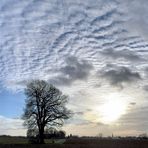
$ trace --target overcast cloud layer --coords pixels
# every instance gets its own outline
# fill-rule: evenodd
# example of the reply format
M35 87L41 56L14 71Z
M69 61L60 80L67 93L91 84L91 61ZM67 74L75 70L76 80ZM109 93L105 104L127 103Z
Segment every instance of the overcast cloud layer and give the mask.
M148 105L146 92L148 75L148 35L148 8L148 0L135 0L131 1L127 0L124 1L120 0L52 0L1 0L0 5L0 80L1 88L15 92L23 90L26 82L32 79L42 79L46 80L60 88L64 93L68 94L70 98L68 106L75 111L75 115L72 120L67 122L64 128L70 133L85 135L96 135L101 132L107 135L112 133L113 131L117 134L126 135L126 131L131 135L138 134L142 132L146 132L148 119L146 119L147 115L147 109ZM128 104L127 111L115 124L108 125L99 120L100 116L98 112L95 112L94 107L99 106L104 102L104 95L116 92L120 92L129 96L126 102ZM18 120L10 119L0 116L0 124L7 124L6 127L0 126L0 133L9 134L13 134L12 130L5 130L11 128L10 122L17 127L20 127L22 121ZM101 126L102 131L96 131L94 127L98 128ZM99 118L97 121L89 117ZM77 130L73 131L75 126L77 126ZM22 134L21 129L19 134Z

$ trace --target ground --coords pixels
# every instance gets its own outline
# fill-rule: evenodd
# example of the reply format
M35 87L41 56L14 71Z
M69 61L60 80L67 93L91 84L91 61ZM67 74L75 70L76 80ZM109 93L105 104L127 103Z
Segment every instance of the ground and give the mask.
M148 139L132 139L128 138L112 139L111 138L109 139L101 138L103 139L97 138L78 138L64 139L66 140L62 139L55 140L55 144L52 144L52 140L46 140L46 144L42 145L30 144L27 143L27 139L24 137L13 137L1 136L0 139L0 148L37 148L148 148Z

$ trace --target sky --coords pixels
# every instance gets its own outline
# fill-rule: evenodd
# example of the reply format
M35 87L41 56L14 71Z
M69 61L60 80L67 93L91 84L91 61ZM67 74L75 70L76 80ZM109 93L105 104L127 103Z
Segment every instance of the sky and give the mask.
M0 134L11 135L26 135L26 129L22 126L23 121L21 118L25 104L25 100L24 89L27 82L33 79L38 79L45 80L59 88L63 93L69 96L67 107L71 109L74 113L73 117L64 123L63 129L69 134L84 136L97 136L101 132L105 136L111 136L113 134L117 136L136 136L143 133L148 133L148 75L148 8L148 0L101 0L47 0L0 0Z

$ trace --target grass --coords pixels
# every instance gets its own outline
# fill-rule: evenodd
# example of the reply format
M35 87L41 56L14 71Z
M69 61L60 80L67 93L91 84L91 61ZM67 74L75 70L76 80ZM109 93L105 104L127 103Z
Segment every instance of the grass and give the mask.
M28 140L24 137L18 137L4 136L0 136L0 144L27 144L28 142Z
M83 148L84 145L87 148L114 148L148 148L148 140L144 140L143 138L143 140L133 139L101 139L93 138L95 139L86 138L88 139L79 138L77 139L70 139L65 142L65 144L76 145L79 147Z
M89 138L85 139L81 138L67 139L68 140L60 139L55 141L55 145L54 143L53 145L51 140L46 140L44 141L48 144L40 145L35 145L27 144L27 139L22 137L0 137L0 148L148 148L148 140L140 139L142 140L134 139L94 139L96 138L92 139Z
M28 144L28 139L24 137L18 137L4 136L0 136L0 144ZM65 139L59 139L53 140L49 139L45 139L45 143L48 144L53 144L54 141L54 144L63 144L65 141Z

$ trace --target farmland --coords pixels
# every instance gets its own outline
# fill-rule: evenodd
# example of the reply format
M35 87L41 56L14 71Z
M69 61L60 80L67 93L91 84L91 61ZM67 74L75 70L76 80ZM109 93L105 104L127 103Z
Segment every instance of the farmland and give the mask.
M55 140L55 144L52 144L50 140L46 140L46 144L42 145L33 144L29 144L27 143L27 139L22 137L0 137L0 148L37 148L148 148L148 140L146 139L122 139L124 138L118 139L107 139L89 138L77 138L62 140Z

